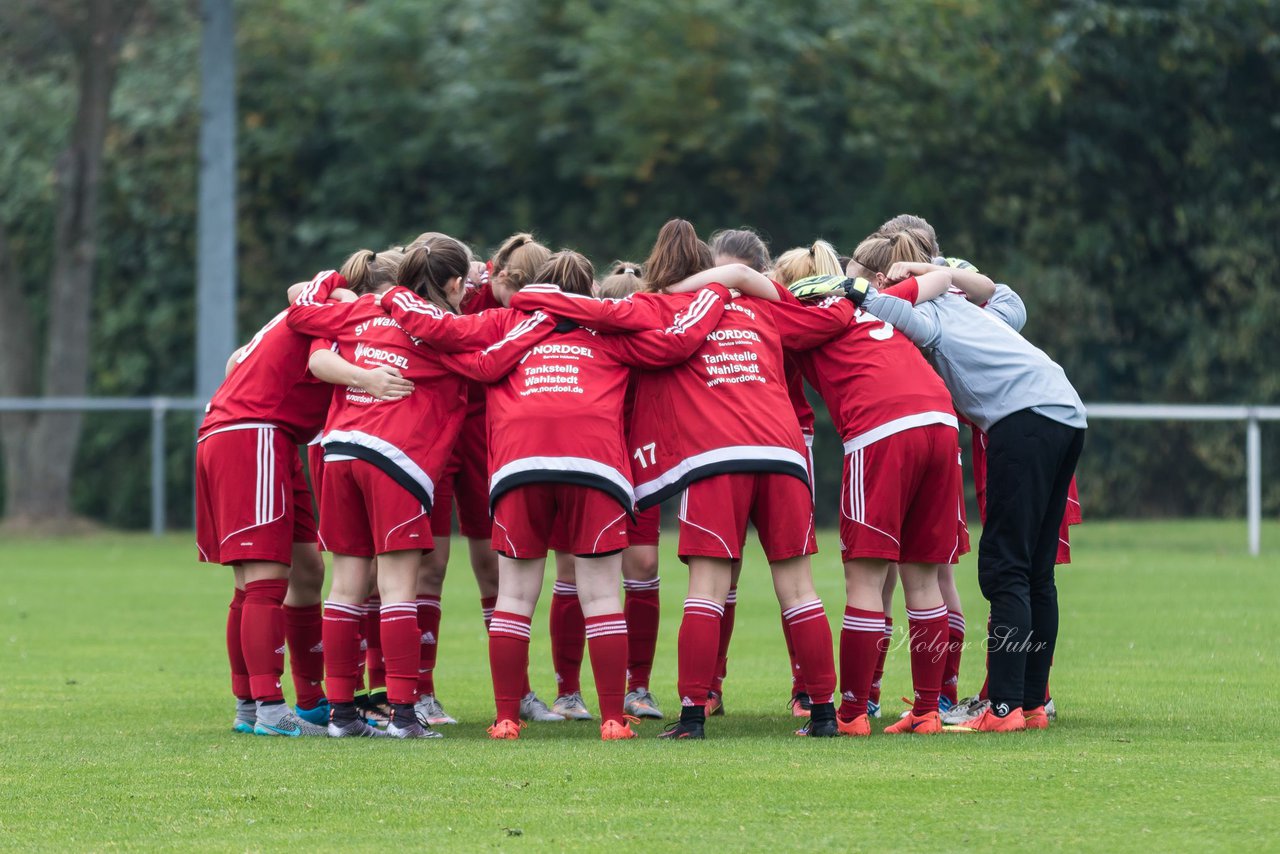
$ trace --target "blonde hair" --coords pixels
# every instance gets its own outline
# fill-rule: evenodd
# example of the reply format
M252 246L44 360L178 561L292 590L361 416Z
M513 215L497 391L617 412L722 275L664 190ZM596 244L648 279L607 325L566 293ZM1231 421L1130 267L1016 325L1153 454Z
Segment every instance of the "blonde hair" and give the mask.
M640 265L632 262L619 261L614 264L610 274L600 282L597 291L598 297L619 299L624 298L640 290L642 283L641 279L642 269Z
M538 281L537 273L553 255L547 247L536 241L531 233L516 233L507 238L496 251L492 260L493 266L493 275L507 272L507 283L511 290L518 291L531 282Z
M833 246L825 240L817 240L809 247L799 247L787 251L778 258L774 271L774 276L781 285L787 286L803 278L815 275L842 275L843 271L839 262L839 258Z
M565 249L552 254L536 273L536 282L558 285L563 291L590 297L594 283L594 268L590 261L580 253Z
M933 257L941 255L935 229L925 218L911 214L899 214L882 224L876 233L887 236L904 231L915 231Z
M366 249L358 250L348 257L342 266L340 272L347 282L349 289L357 294L378 293L396 284L398 267L404 258L404 254L398 247L378 252Z
M895 262L930 262L933 256L930 250L928 235L919 229L907 229L890 234L876 233L863 240L854 251L852 259L868 270L878 273L886 273Z

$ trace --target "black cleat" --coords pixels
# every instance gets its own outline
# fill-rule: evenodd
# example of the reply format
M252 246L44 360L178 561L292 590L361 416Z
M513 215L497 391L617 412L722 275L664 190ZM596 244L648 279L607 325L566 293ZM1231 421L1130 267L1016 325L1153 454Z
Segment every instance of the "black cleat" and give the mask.
M805 733L808 737L833 738L840 734L836 718L834 703L814 703L811 708L810 720Z
M675 739L704 739L705 712L702 707L684 706L681 711L680 720L666 727L663 733L658 734L658 738Z

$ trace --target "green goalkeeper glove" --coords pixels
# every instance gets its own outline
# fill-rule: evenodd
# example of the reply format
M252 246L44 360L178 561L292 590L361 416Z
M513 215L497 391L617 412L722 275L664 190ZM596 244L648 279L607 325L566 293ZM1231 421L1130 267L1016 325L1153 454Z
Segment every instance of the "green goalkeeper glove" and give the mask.
M966 270L976 273L980 272L978 268L969 262L963 259L952 257L948 257L943 259L946 266L957 269Z
M793 283L787 289L801 300L818 299L833 295L844 296L860 307L866 298L871 284L865 279L860 277L855 279L837 275L820 275L803 278Z

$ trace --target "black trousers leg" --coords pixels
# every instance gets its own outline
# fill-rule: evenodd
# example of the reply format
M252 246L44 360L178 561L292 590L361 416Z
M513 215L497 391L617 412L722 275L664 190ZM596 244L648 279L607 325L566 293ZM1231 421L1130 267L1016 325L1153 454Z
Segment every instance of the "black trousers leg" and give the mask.
M1033 645L1032 576L1036 576L1037 599L1044 632L1056 635L1056 592L1053 587L1051 554L1047 574L1032 571L1060 474L1080 430L1066 426L1025 409L1000 420L989 432L987 487L987 515L979 545L979 584L991 607L988 651L990 700L998 713L1023 705L1028 654ZM1058 521L1064 511L1067 476L1058 510ZM1053 656L1050 648L1044 661Z

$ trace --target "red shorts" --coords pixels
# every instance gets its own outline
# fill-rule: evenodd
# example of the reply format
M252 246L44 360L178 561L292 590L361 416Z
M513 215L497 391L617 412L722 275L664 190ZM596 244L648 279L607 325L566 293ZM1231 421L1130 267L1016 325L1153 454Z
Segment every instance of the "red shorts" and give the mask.
M425 508L410 492L377 467L361 459L325 463L321 512L320 539L324 550L343 555L369 557L388 552L418 549L428 551L434 548L430 519Z
M947 564L954 562L959 555L962 476L957 430L944 425L928 425L893 434L844 456L840 534L843 560L877 558L900 562Z
M602 490L574 484L547 482L517 486L499 497L494 510L492 548L505 556L518 559L536 559L545 557L550 548L580 556L608 554L627 547L627 514L617 500Z
M317 509L322 491L323 472L324 466L323 458L324 454L323 447L318 441L306 447L311 490Z
M281 430L271 426L233 428L212 433L198 443L196 457L196 538L201 561L231 565L249 561L267 561L289 565L292 561L293 542L316 542L316 528L312 505L297 447Z
M679 515L680 525L678 552L681 559L698 556L737 560L741 558L749 520L755 526L767 559L771 562L812 554L817 551L814 532L812 494L803 480L787 474L759 472L714 475L694 482L688 486L682 495Z
M661 505L655 505L637 513L634 521L628 520L627 531L629 546L657 546L660 540L661 522Z
M433 531L438 536L447 536L450 532L451 506L456 505L460 534L469 539L489 539L492 529L489 505L489 481L486 419L483 412L478 415L469 415L464 421L450 461L438 486L434 502L439 518L433 517Z
M452 527L452 515L454 499L454 484L457 470L456 465L458 458L456 452L447 465L445 470L440 479L436 481L433 497L433 505L431 515L431 529L434 539L447 538L451 535Z

